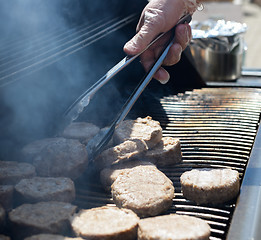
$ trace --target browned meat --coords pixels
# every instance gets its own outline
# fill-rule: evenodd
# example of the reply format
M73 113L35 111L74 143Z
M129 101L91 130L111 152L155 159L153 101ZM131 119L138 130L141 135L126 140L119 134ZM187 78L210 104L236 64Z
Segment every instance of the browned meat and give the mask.
M183 240L187 239L192 240L208 240L210 236L210 228L208 224L203 220L195 217L173 214L168 215L153 217L140 220L139 224L138 233L138 240Z
M228 169L208 169L196 169L183 173L180 178L182 190L184 197L197 203L198 204L212 204L212 205L226 202L234 198L238 195L240 186L239 178L239 174L236 170Z
M70 179L61 177L57 178L45 177L33 177L35 178L21 180L15 187L17 201L24 203L34 203L42 201L53 201L72 202L75 198L75 191L74 182Z
M95 208L87 210L82 210L72 218L71 222L74 232L79 236L83 237L84 239L103 240L135 240L137 236L137 228L139 219L135 213L130 210L126 209L121 209L114 207L109 207L103 207Z
M33 161L34 157L38 155L42 150L43 149L48 145L53 143L54 144L58 141L59 141L60 138L46 138L38 140L37 140L30 143L24 146L21 151L21 160L24 161L32 163L31 162Z
M147 147L146 143L142 140L138 139L129 139L131 140L127 140L120 144L104 151L95 159L95 164L98 169L100 169L116 164L120 163L125 162L131 159L136 158L140 156L146 151L147 151Z
M73 139L77 139L82 143L86 145L91 138L92 138L99 132L100 128L95 125L91 123L83 122L74 122L65 128L62 134L62 137L67 138Z
M170 137L163 137L161 141L152 149L146 152L145 157L144 159L153 163L157 165L158 166L162 166L173 165L181 162L182 160L182 155L180 143L179 139Z
M159 122L154 120L153 121L151 117L148 117L144 118L138 118L135 120L126 120L121 123L115 130L114 137L114 142L117 144L124 142L125 140L132 139L143 139L146 143L149 149L154 147L157 143L159 143L162 137L162 129Z
M1 204L3 208L8 211L12 209L13 203L13 195L14 189L13 185L0 185L0 206Z
M76 210L76 206L71 205L70 203L58 202L40 202L35 204L24 204L12 210L9 214L9 218L11 225L12 229L11 229L15 239L22 239L29 236L41 233L45 233L62 234L66 233L70 227L69 218L74 214Z
M156 167L155 165L149 162L135 160L133 161L129 161L121 164L117 164L111 167L112 168L107 168L103 169L100 173L100 179L101 183L105 190L110 192L111 190L111 186L118 176L131 169L138 166L149 166Z
M137 166L130 170L119 175L112 185L111 187L112 191L112 196L114 201L118 207L128 208L132 210L141 217L154 216L159 214L165 211L171 207L174 196L174 188L172 183L170 179L164 174L155 167L151 166Z
M30 151L27 151L28 155L32 160L32 164L35 166L36 170L38 176L49 177L68 177L74 179L80 176L85 170L88 164L88 160L87 151L84 145L79 142L80 141L73 139L57 138L49 139L42 139L43 147L39 147L40 145L39 141L36 143L31 143L30 147L26 147L23 149L30 149Z
M35 176L35 167L28 163L24 163L11 161L0 161L0 184L2 185L6 184L7 185L12 184L10 185L15 184L24 178L30 178L34 176Z

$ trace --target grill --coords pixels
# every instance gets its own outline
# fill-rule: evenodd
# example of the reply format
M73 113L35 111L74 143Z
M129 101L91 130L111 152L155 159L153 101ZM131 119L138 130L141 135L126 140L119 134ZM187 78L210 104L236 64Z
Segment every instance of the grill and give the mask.
M175 196L172 207L169 211L169 213L185 214L199 217L206 220L211 225L211 239L225 239L227 235L236 204L236 199L228 203L213 207L208 205L202 206L195 205L193 202L187 200L182 196L179 178L183 172L196 168L209 167L213 168L229 167L238 171L242 180L244 175L250 154L256 136L261 110L261 90L256 88L220 87L215 88L205 88L188 91L174 95L169 95L155 99L160 102L162 108L159 108L157 104L150 107L153 111L147 113L160 122L163 128L163 136L170 136L180 138L183 157L183 163L170 167L160 169L173 181L175 189ZM86 208L101 206L105 204L113 204L112 200L110 195L105 193L99 183L99 179L97 175L88 174L89 178L79 182L77 186L77 197L76 201L77 205Z
M133 119L150 115L155 120L159 121L163 129L163 136L175 137L180 139L183 156L183 163L174 166L160 169L173 181L175 189L175 196L172 207L167 213L183 214L200 217L208 222L211 227L211 239L244 239L252 237L260 240L258 229L260 206L260 161L261 137L258 131L261 109L261 98L260 79L254 76L244 77L233 83L213 83L203 84L198 73L193 67L188 55L183 55L180 63L169 69L174 78L165 87L152 82L145 91L127 117ZM56 126L59 122L63 112L75 98L81 94L83 89L88 88L103 73L121 58L122 51L121 46L132 36L139 14L134 13L121 16L105 17L101 20L93 21L83 24L79 21L64 28L51 28L35 35L15 41L9 39L1 40L0 57L0 158L16 160L21 147L36 138L53 137L56 133ZM203 167L220 168L227 167L238 170L242 184L239 197L227 203L216 206L206 205L196 205L183 197L179 179L182 173L189 170ZM114 205L110 194L106 193L101 186L98 173L90 167L75 183L76 187L76 199L74 203L80 208L89 208L107 205ZM114 116L117 108L111 100L107 102L107 96L122 99L130 91L129 87L137 84L135 79L139 80L141 71L134 67L135 71L130 71L124 75L124 83L116 83L116 89L110 86L105 86L106 95L103 99L104 92L100 94L93 100L106 107L101 109L91 105L89 109L93 114L86 113L83 118L87 116L101 126L106 126L105 116ZM37 101L39 95L49 96L43 101ZM90 65L90 69L81 71L86 65ZM19 106L19 110L14 112L14 106ZM11 105L5 105L10 99ZM43 88L47 91L43 95ZM105 50L105 54L99 53Z

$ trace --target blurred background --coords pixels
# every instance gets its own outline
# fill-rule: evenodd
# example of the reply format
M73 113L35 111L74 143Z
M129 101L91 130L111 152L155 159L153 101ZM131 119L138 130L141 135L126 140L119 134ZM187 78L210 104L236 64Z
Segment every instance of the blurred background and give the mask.
M261 0L219 0L213 1L207 0L203 0L204 10L196 12L193 18L196 20L202 20L210 18L220 19L231 20L247 24L247 31L244 35L245 42L247 47L247 52L246 52L243 65L247 68L261 68L261 59L260 55L261 51L261 45L259 39L261 35L261 26L260 28L261 20Z

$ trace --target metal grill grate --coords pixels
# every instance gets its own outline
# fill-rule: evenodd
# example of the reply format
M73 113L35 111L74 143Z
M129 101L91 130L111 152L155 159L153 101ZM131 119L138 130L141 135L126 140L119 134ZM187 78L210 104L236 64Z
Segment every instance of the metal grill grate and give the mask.
M8 42L5 44L1 44L5 47L0 48L0 88L20 79L46 67L58 62L65 58L74 54L112 33L126 26L137 19L137 14L132 14L125 17L105 18L101 20L77 26L73 26L68 29L52 29L29 38L22 41L19 39Z
M204 88L175 95L171 95L157 99L161 104L162 108L155 107L150 115L156 120L160 121L163 131L163 136L170 136L180 138L183 157L183 162L172 167L160 168L173 182L175 187L175 196L172 207L169 211L169 213L185 214L199 217L206 220L211 225L211 239L225 239L236 204L236 200L217 206L199 206L183 198L179 179L181 174L185 171L201 167L230 167L238 171L242 180L255 138L259 121L261 109L261 89L247 88ZM96 175L89 175L83 181L79 181L77 188L77 197L76 204L81 207L86 208L100 206L106 204L113 204L110 195L105 193L102 188Z

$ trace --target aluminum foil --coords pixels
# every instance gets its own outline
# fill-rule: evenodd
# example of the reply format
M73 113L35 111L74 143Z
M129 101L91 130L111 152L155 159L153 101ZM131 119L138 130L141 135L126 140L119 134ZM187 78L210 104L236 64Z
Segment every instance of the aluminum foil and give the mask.
M216 20L210 19L202 22L194 21L191 22L192 34L194 39L201 38L209 38L227 36L225 37L232 36L246 32L247 28L247 25L243 23L233 22L235 21Z
M192 21L190 25L192 29L193 43L198 45L203 48L209 47L214 50L219 51L226 52L230 52L234 50L242 41L242 34L246 32L247 28L246 24L232 21L218 20L210 19L202 22Z

